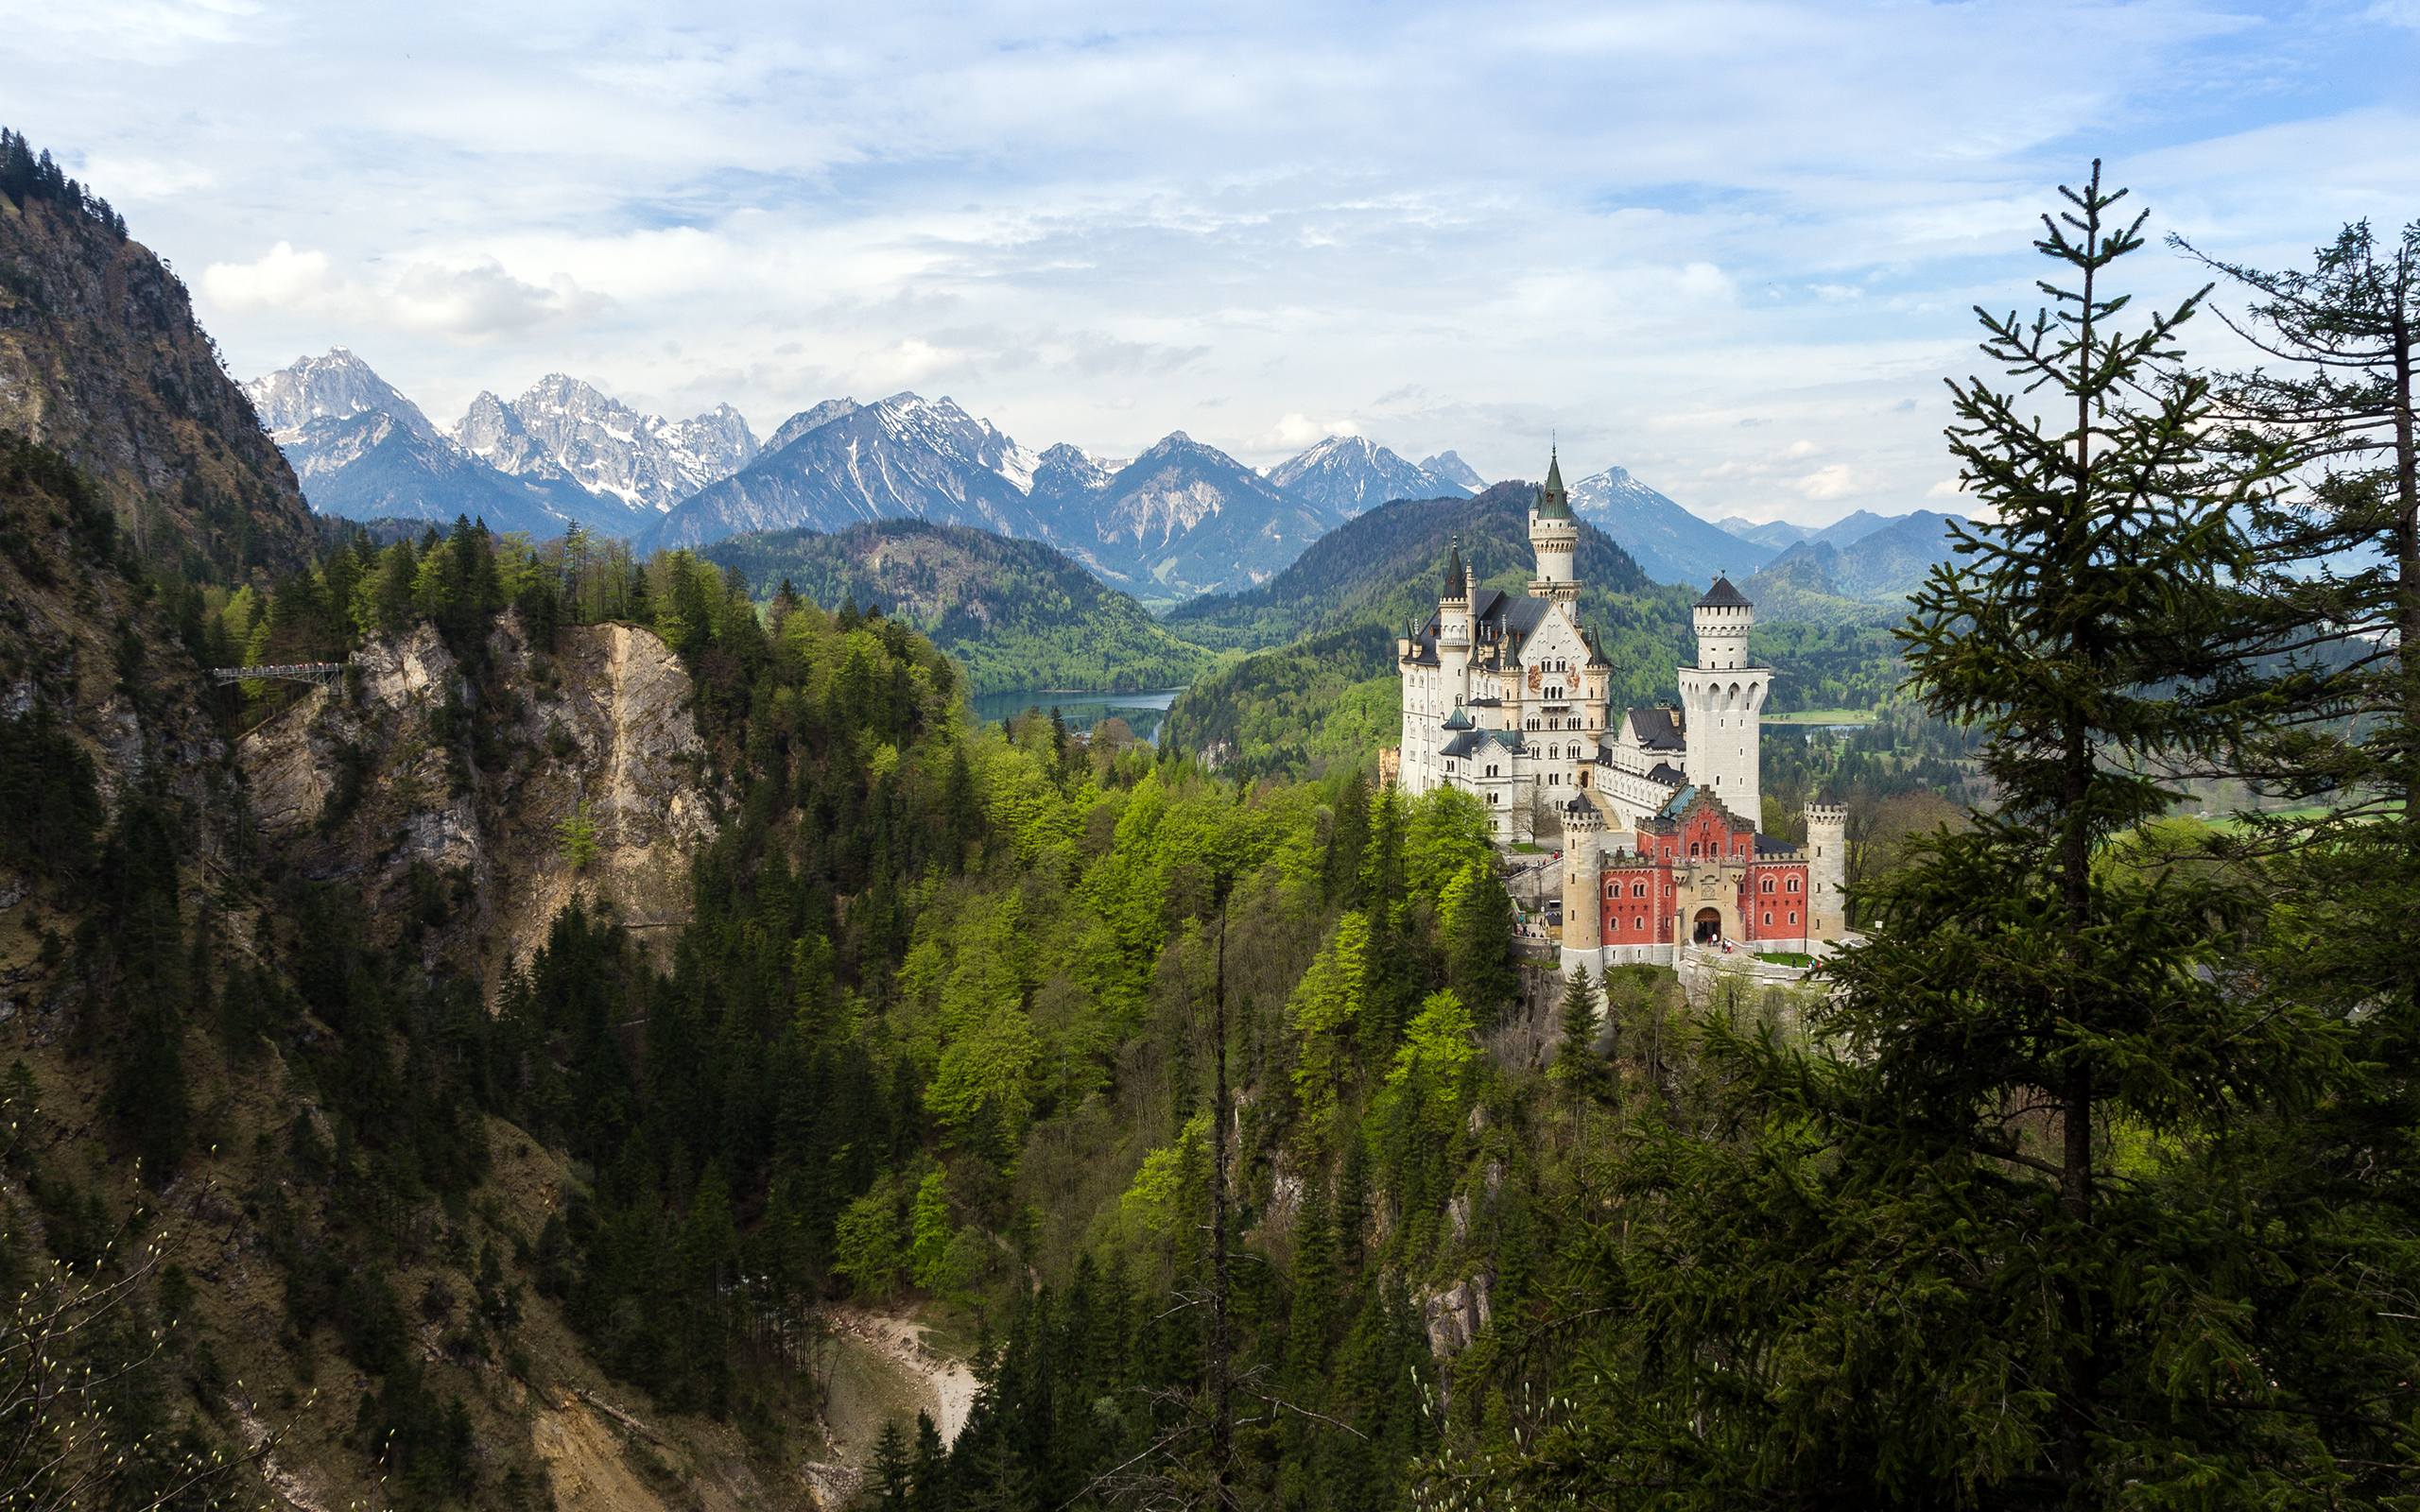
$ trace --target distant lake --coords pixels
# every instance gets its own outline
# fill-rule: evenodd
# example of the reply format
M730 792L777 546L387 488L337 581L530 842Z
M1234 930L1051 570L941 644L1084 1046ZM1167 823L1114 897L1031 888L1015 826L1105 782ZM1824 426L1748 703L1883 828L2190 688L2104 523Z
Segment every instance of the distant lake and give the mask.
M1046 716L1055 706L1071 730L1088 730L1096 721L1114 715L1125 720L1137 736L1154 745L1167 712L1183 688L1130 693L1065 692L1006 692L978 695L971 699L977 717L994 724L1035 708Z

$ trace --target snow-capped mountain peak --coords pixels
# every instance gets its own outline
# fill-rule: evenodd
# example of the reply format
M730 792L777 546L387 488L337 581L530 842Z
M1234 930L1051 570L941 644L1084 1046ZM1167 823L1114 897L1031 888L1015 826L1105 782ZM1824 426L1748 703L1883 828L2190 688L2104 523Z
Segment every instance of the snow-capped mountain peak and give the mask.
M1328 436L1269 472L1270 482L1295 497L1347 517L1393 499L1466 495L1471 490L1458 481L1432 474L1362 435Z
M389 415L406 430L424 438L434 439L438 432L423 412L347 348L337 346L319 357L301 357L287 367L240 386L273 438L283 444L300 436L303 428L315 420L345 420L373 412Z
M639 412L583 380L551 371L509 404L484 393L453 430L458 444L500 470L519 476L558 472L594 494L617 500L633 511L663 512L692 493L748 464L758 449L743 417L727 404L691 419L677 421Z

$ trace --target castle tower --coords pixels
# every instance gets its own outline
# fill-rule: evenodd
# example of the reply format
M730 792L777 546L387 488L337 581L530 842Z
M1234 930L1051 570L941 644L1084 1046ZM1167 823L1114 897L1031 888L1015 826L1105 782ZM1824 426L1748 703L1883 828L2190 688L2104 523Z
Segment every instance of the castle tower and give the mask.
M1754 620L1752 603L1725 577L1720 576L1692 610L1698 647L1697 665L1679 669L1679 688L1685 712L1685 771L1689 782L1708 791L1735 816L1760 824L1760 710L1770 690L1772 670L1749 665L1748 642Z
M1530 513L1530 537L1535 557L1535 575L1528 589L1531 596L1571 602L1577 599L1576 558L1578 528L1559 470L1559 455L1551 455L1549 471Z
M1811 804L1806 807L1809 906L1807 934L1810 939L1837 939L1845 932L1845 806L1834 804Z
M1438 659L1447 709L1464 703L1467 696L1467 668L1474 644L1468 576L1457 534L1453 537L1439 607Z
M1594 966L1601 944L1601 918L1599 889L1600 883L1600 836L1604 829L1603 817L1586 797L1574 797L1564 806L1563 913L1562 965L1566 973L1576 965Z

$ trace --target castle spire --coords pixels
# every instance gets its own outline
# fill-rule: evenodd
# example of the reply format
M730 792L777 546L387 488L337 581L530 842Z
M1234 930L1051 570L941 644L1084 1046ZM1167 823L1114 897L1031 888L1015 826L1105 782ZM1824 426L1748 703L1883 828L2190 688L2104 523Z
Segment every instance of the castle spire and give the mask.
M1571 518L1566 490L1560 473L1558 445L1550 454L1550 465L1547 479L1540 489L1536 509L1540 518L1558 519Z
M1467 572L1460 546L1460 537L1458 532L1452 536L1445 572L1443 597L1449 599L1463 599L1468 597Z

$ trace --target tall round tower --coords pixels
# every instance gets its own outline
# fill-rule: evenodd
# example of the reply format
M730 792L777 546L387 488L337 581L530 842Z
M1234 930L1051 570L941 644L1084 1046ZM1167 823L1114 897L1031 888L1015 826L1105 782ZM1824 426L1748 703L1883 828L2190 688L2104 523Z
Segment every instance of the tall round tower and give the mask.
M1811 940L1837 940L1845 931L1845 805L1810 803L1806 808L1809 905L1807 936Z
M1708 791L1735 816L1760 824L1760 710L1770 690L1772 670L1751 665L1747 645L1754 621L1753 605L1727 577L1720 576L1692 610L1699 653L1696 666L1679 669L1678 682L1686 716L1685 764L1689 782Z
M1457 533L1452 540L1439 608L1438 656L1443 691L1442 706L1448 710L1467 700L1467 668L1474 644L1468 575Z
M1562 968L1566 974L1577 966L1596 967L1601 944L1600 881L1600 838L1605 828L1601 815L1585 796L1571 798L1563 811L1563 904Z
M1536 564L1530 591L1532 596L1569 601L1578 598L1576 573L1577 522L1570 509L1567 493L1560 474L1559 455L1550 455L1549 471L1530 513L1529 528Z

